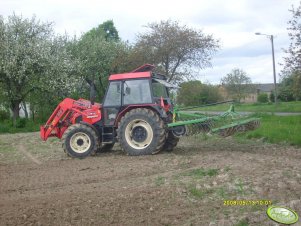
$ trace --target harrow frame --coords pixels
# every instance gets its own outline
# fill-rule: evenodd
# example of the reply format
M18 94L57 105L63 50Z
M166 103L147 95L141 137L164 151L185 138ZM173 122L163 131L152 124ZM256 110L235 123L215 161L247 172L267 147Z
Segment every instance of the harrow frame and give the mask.
M219 134L224 137L230 136L238 132L244 132L258 128L260 124L260 118L256 117L250 117L241 114L235 111L234 103L232 103L227 111L219 115L211 116L204 114L188 113L182 110L192 109L202 107L200 106L190 107L181 109L177 107L174 107L173 112L173 122L166 125L171 129L183 126L199 125L200 132L213 133ZM219 104L229 102L234 102L232 101L223 102L212 104L211 105Z

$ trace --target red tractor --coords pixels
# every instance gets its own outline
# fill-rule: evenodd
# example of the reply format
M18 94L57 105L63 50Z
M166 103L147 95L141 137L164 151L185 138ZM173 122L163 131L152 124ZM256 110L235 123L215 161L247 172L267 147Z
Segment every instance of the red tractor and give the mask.
M174 135L167 125L172 122L172 104L169 97L169 89L173 86L166 82L166 77L152 71L155 66L146 64L129 73L119 74L114 74L109 77L109 85L104 98L103 104L96 103L83 99L75 100L68 98L64 99L57 107L45 125L41 126L40 131L41 137L45 142L48 137L55 136L61 139L63 148L67 154L73 157L83 158L93 154L100 149L111 149L116 142L119 142L122 149L130 155L145 155L158 153L161 149L171 150L177 145L179 138Z

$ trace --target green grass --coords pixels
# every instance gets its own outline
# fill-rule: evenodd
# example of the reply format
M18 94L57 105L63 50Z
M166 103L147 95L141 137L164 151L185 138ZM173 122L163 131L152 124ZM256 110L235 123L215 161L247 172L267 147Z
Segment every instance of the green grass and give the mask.
M204 197L205 193L205 192L193 186L193 187L190 188L189 191L192 196L196 198L199 198L200 199Z
M3 121L0 122L0 134L3 133L10 133L29 132L34 132L39 131L39 128L41 123L37 122L33 122L32 120L20 119L22 120L17 121L17 128L13 127L12 122L11 120L7 120Z
M247 220L245 219L244 219L240 221L236 224L233 226L249 226L249 224Z
M275 104L271 103L263 103L265 104L257 103L249 103L235 104L235 110L239 112L239 111L252 112L301 112L301 101L296 101L292 102L279 102L276 107ZM229 108L230 104L220 104L222 105L218 105L205 107L198 108L192 110L207 111L227 111Z
M235 186L237 191L240 195L244 195L245 193L245 191L244 184L240 178L235 182Z
M167 178L160 176L158 176L155 180L155 182L156 186L160 186L164 184L165 183L165 179Z
M201 168L197 168L199 169L195 169L188 171L190 172L185 173L184 177L185 176L191 176L195 178L201 178L206 176L213 177L211 176L216 176L218 173L218 169L206 169L208 170Z
M224 200L228 199L229 197L229 195L227 189L223 186L219 188L218 187L217 191L216 191L218 196L222 198Z
M243 134L239 134L238 137L255 138L263 138L263 140L272 143L283 143L293 145L301 146L301 116L285 116L265 115L261 115L261 126L257 129Z

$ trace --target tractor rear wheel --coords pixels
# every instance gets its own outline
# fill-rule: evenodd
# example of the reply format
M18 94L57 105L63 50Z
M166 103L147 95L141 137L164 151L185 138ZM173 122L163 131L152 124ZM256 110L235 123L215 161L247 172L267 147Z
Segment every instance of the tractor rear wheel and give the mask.
M153 111L149 109L143 108L138 108L130 111L125 114L120 121L118 127L118 131L117 131L119 142L123 150L127 152L130 155L146 155L158 153L162 148L165 141L165 125L162 119Z
M64 150L69 156L78 158L82 158L95 154L95 153L97 149L97 140L98 140L96 132L90 127L86 125L82 124L74 124L69 127L65 132L62 137L62 145Z
M162 150L170 152L173 151L174 148L176 147L179 140L179 137L176 137L173 133L172 131L168 131L167 139L166 140L163 146Z

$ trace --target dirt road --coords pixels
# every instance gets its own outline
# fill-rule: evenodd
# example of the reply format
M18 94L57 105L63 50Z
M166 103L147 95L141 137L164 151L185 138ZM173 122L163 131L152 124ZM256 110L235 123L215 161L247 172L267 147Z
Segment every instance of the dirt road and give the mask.
M96 156L80 160L66 157L62 150L58 141L54 139L45 143L39 140L38 132L13 135L0 135L0 225L212 225L277 225L266 216L266 205L225 206L224 200L267 200L275 204L291 207L301 216L301 150L293 147L266 144L259 141L238 141L231 138L223 139L202 136L183 138L174 152L170 153L165 152L151 156L131 157L124 154L117 145L111 153L100 153Z

